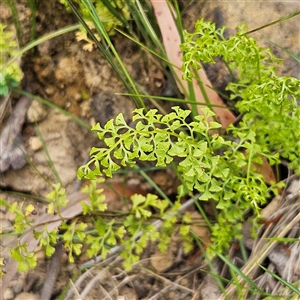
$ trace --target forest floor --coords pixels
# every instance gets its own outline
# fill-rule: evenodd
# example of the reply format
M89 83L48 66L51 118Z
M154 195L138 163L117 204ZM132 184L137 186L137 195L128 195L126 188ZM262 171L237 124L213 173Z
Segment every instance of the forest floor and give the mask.
M140 299L217 299L220 292L212 276L208 275L209 268L203 257L202 253L196 250L187 255L183 253L182 244L175 235L166 253L160 253L155 244L150 244L130 272L124 271L120 258L115 254L101 263L88 259L85 252L71 264L67 262L67 254L57 245L56 252L59 257L59 266L50 267L54 260L46 257L42 250L36 249L39 263L35 269L26 273L18 273L10 279L6 290L2 290L2 300L29 300L40 299L39 295L43 289L54 299L127 299L131 300ZM42 200L51 190L50 182L57 182L57 176L49 163L50 158L61 181L71 197L76 197L82 184L77 179L76 174L77 168L87 161L91 147L99 145L96 136L68 115L26 96L12 95L7 113L1 120L0 131L4 129L9 119L11 132L15 132L21 146L25 150L20 152L12 145L9 154L1 149L3 155L7 155L8 165L0 171L0 197L11 203L23 201L34 204L38 215L45 211L45 205ZM115 94L125 92L124 88L105 60L96 50L91 52L84 51L81 43L76 42L74 31L47 41L25 55L21 64L24 73L23 90L46 99L91 126L97 122L104 123L122 111L126 121L130 123L134 106L130 99ZM249 28L257 27L295 10L292 6L275 4L265 5L252 3L247 7L248 13L241 13L244 8L237 5L233 7L205 5L201 1L182 15L186 28L193 29L193 24L198 18L205 17L220 25L227 25L232 28L242 22L249 23ZM145 55L141 55L139 47L121 35L115 35L112 39L117 50L132 77L150 95L161 95L166 92L167 82L158 64ZM37 31L39 36L75 23L76 19L56 1L41 0L38 5L37 16ZM120 191L126 189L126 194L154 192L152 187L140 176L133 172L108 182L116 194L106 189L109 205L115 209L122 209ZM170 169L155 171L149 174L154 182L172 199L176 198L178 180ZM283 47L299 50L299 39L288 36L293 28L300 28L290 23L263 35L275 42L278 37ZM30 32L30 11L24 0L17 5L22 23L24 40L29 42ZM294 180L287 191L285 199L280 199L281 208L286 206L288 201L298 212L297 201L299 181ZM6 208L1 207L0 214L1 227L8 232L13 226L14 216L10 214ZM281 268L278 264L287 260L288 253L280 246L267 261L272 262L280 272ZM221 88L227 83L220 70L213 68L206 72L214 85ZM285 60L282 73L300 77L298 68L292 60L283 53ZM10 246L16 244L16 239L10 235L2 240L2 255L8 259ZM11 12L1 2L2 22L12 25ZM216 269L226 277L228 270L216 259L213 263ZM252 249L254 242L245 228L245 242ZM45 283L47 278L59 270L58 276L53 284ZM199 235L209 239L209 233L200 230ZM164 104L165 110L169 111L172 104ZM29 165L24 158L24 151L31 162ZM191 206L190 211L198 218L197 212ZM260 22L252 22L262 13ZM299 270L294 273L295 277L300 276ZM279 199L269 199L274 203Z

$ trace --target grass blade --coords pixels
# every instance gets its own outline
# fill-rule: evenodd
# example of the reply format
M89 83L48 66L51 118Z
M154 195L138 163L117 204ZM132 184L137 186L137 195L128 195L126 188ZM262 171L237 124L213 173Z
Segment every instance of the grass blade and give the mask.
M283 47L279 45L278 44L271 41L268 41L271 43L282 50L283 51L285 52L293 58L299 63L300 63L300 57L299 57L290 51Z
M89 130L91 129L91 126L86 123L72 114L63 109L56 105L40 97L34 95L28 92L14 88L13 91L19 94L24 95L37 101L43 104L49 106L47 107L53 108L57 110L63 114L69 117L83 127Z
M72 0L67 0L69 5L80 22L97 46L97 48L100 53L109 63L117 74L119 78L123 83L125 87L129 93L139 95L139 93L135 84L128 72L110 39L110 38L93 5L89 0L84 0L82 1L94 24L97 32L100 37L100 41L98 41L94 34L84 20L74 4ZM139 96L132 98L134 103L137 108L146 108L141 98Z
M300 14L300 11L296 11L296 12L291 14L287 16L285 16L277 20L270 23L264 25L255 29L249 31L245 33L245 35L248 34L258 31L271 26L289 19L296 16Z
M60 186L64 186L62 181L58 173L50 156L44 139L43 138L42 134L39 128L38 124L35 125L37 126L35 126L37 134L42 144L43 150L46 156L47 161L48 165L49 166L57 181L58 182L62 185Z
M63 28L54 32L52 32L41 37L36 40L29 43L20 50L18 54L8 61L4 67L4 68L8 66L11 63L23 55L24 53L38 45L48 40L53 38L64 34L78 29L80 28L80 25L79 24L75 24Z
M275 278L287 287L292 291L296 293L299 297L300 295L300 290L298 289L294 286L279 276L272 272L266 268L259 264L259 265L262 269L273 277Z

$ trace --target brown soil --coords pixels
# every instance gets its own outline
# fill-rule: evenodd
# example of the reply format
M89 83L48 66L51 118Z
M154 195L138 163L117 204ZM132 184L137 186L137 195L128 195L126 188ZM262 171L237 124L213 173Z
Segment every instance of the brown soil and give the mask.
M52 299L57 299L63 291L70 294L63 299L78 299L76 292L83 293L82 299L215 299L218 290L205 275L207 268L200 253L195 252L187 256L182 253L182 244L174 237L166 255L159 253L155 245L149 246L131 272L126 273L116 255L102 265L95 264L90 270L78 272L81 265L88 260L85 255L79 256L74 264L67 264L66 253L60 257L61 268L58 278L52 290ZM23 88L34 95L44 98L90 125L100 122L102 125L122 111L129 124L134 106L129 98L114 94L125 92L124 87L105 60L97 51L89 52L82 50L82 43L77 43L73 32L47 41L27 53L22 59L22 69L24 73ZM43 198L51 189L49 182L53 183L58 181L50 167L43 147L44 143L59 176L70 195L78 190L76 171L88 158L90 148L99 144L94 134L57 110L33 100L28 110L24 112L25 120L21 133L24 149L32 164L27 163L15 169L11 167L0 174L0 197L11 203L23 201L27 194L26 203L34 203L39 214L44 212L44 204L37 202L32 196ZM191 32L195 20L204 17L216 22L219 26L226 25L231 28L244 21L248 23L249 30L255 28L295 11L297 4L293 2L286 5L282 3L237 3L233 2L218 5L213 1L197 2L183 14L185 26ZM145 53L141 54L139 47L121 35L115 35L113 41L115 46L133 79L149 94L161 95L167 83L158 65ZM38 267L34 270L14 277L6 291L2 290L2 299L34 299L42 290L50 263L50 259L46 258L43 251L39 251ZM77 22L74 16L66 12L63 6L57 1L39 0L37 14L37 37ZM265 35L273 42L287 48L299 56L299 27L296 20L291 19L278 25L277 29L266 29L263 33L257 34L266 45ZM175 175L169 170L151 173L152 178L166 194L172 197L176 192L177 181ZM25 0L21 0L17 5L22 26L24 44L30 41L30 11ZM206 70L216 88L223 89L229 78L226 72L216 66ZM126 187L144 192L151 190L145 180L131 173L126 179ZM286 59L281 72L288 75L299 76L299 69L291 58L275 48L277 53ZM1 207L0 216L3 228L7 230L12 226L13 218L4 207ZM0 3L1 21L13 27L10 11ZM8 247L15 241L12 237L5 239L2 256L9 258ZM206 282L211 292L209 298L200 293L199 288ZM20 95L14 95L11 99L11 112L20 99ZM121 203L119 197L112 197L111 205L119 208ZM118 184L124 183L124 177L117 177ZM25 194L20 197L10 192L20 192ZM78 277L82 279L81 284L77 284ZM170 105L165 105L166 110L170 110ZM216 261L216 269L221 266ZM181 5L188 1L181 0ZM72 289L73 282L77 288ZM9 113L3 123L8 119Z

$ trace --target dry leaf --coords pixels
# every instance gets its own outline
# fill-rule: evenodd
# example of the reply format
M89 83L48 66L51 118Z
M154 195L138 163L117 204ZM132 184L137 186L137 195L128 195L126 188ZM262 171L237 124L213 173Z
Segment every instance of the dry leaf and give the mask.
M185 90L188 90L188 82L182 79L183 72L181 71L182 59L182 52L179 47L181 42L179 34L174 20L168 4L166 0L162 1L150 0L151 3L154 9L155 14L162 36L165 49L170 63L175 66L173 69L178 78L176 78L179 89L182 85ZM204 87L211 104L222 106L225 107L213 107L213 109L216 114L217 121L221 124L224 129L228 127L228 125L234 122L236 118L230 110L228 110L222 100L217 93L210 88L212 86L203 69L202 69L198 71L198 73L204 85ZM272 169L266 160L264 162L260 170L267 183L276 182L276 179ZM205 102L203 95L197 82L193 78L193 84L195 95L195 100L198 102ZM197 105L199 114L202 114L201 108L205 107L205 105Z
M157 21L161 31L164 46L170 63L175 66L173 69L178 78L176 80L180 89L181 85L188 92L188 82L182 79L183 72L181 71L182 59L182 52L179 47L181 42L179 34L174 20L170 10L167 1L162 1L150 0L154 9ZM203 69L200 69L198 73L204 85L204 87L211 104L223 106L225 108L214 107L213 109L216 115L218 121L225 129L230 124L234 122L236 118L226 107L217 93L210 88L212 86ZM193 83L196 101L205 103L205 100L196 80L193 80ZM199 114L202 114L201 108L206 107L206 105L197 105ZM182 88L181 91L183 93Z

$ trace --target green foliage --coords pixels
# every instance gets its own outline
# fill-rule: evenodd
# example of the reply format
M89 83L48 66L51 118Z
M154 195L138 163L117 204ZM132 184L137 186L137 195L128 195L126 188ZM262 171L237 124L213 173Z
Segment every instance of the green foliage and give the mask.
M19 244L16 248L11 250L11 255L13 259L17 262L18 262L18 270L22 272L24 272L28 271L29 267L30 268L34 269L37 263L37 259L34 254L33 252L28 252L27 247L28 245L29 244L25 243L21 245Z
M46 224L42 227L44 228L40 231L36 231L36 230L33 232L35 239L39 239L40 241L39 246L45 249L45 252L48 257L51 257L53 254L55 250L56 249L52 246L57 242L58 237L57 234L57 229L54 229L54 230L50 232L47 230L47 225L49 224Z
M20 236L17 247L11 250L12 258L18 262L18 271L26 271L30 268L34 268L36 265L36 258L33 252L29 252L27 248L28 245L27 242L22 242L22 235L28 231L32 230L35 238L39 240L39 245L44 248L47 256L51 256L55 250L53 246L56 242L58 238L57 233L58 229L56 228L50 232L49 232L47 223L43 224L41 230L40 226L37 228L31 224L35 218L36 214L35 207L31 204L24 206L24 202L19 203L15 202L9 207L9 212L15 214L14 229ZM56 204L59 203L59 198L52 195L59 194L61 199L63 197L62 192L63 194L64 190L60 191L60 184L53 187L57 189L48 195L48 199L53 199L57 207L61 207L63 204Z
M105 142L106 147L100 148L92 148L91 153L91 160L85 165L79 168L78 173L79 178L95 179L103 174L109 176L123 166L133 166L137 160L148 161L155 161L157 166L163 167L176 160L182 183L179 189L179 197L196 190L200 193L199 200L206 201L213 199L217 204L217 208L221 211L218 218L219 223L213 228L213 240L218 241L215 245L218 251L223 250L234 236L238 236L245 211L251 207L259 217L259 207L265 203L270 191L276 192L275 187L268 188L261 174L257 174L252 162L261 163L261 155L267 158L271 163L278 162L278 155L269 153L268 149L256 144L256 134L248 128L231 129L232 134L239 139L239 142L226 140L218 134L209 134L213 130L219 129L221 125L215 122L209 122L209 118L215 115L208 109L203 109L203 115L195 117L195 121L187 122L190 111L183 110L178 107L173 107L174 111L164 116L153 110L144 113L143 109L135 109L133 119L135 126L131 127L126 123L122 114L118 115L115 120L110 120L103 128L98 124L92 128L97 132L99 138ZM139 206L139 210L133 210L136 219L142 216L146 217L149 212L143 210L143 206ZM148 206L147 201L144 205Z
M83 231L87 226L87 224L81 222L79 223L78 224L76 219L69 224L65 222L62 223L61 228L61 229L66 231L63 235L64 247L68 250L68 254L69 260L72 264L74 261L73 252L77 255L81 254L81 250L82 244L78 243L74 243L74 239L75 239L82 242L86 235Z
M18 43L15 41L14 34L12 31L5 30L6 25L0 23L0 82L0 95L4 95L4 96L8 94L10 88L18 86L23 76L22 72L17 61L9 62L18 52Z
M24 208L23 209L24 201L19 204L15 201L10 207L9 212L15 214L15 218L14 229L15 229L17 233L22 234L27 228L31 226L30 224L31 222L30 217L32 214L34 210L34 206L31 204L28 205Z
M105 214L107 207L103 190L97 188L98 183L103 183L103 178L92 182L83 188L83 193L87 193L89 199L81 202L83 210L84 222L79 217L66 221L61 217L62 223L51 231L49 231L47 222L40 225L32 226L29 217L35 209L31 204L24 207L23 203L13 205L9 211L16 214L16 219L15 227L19 234L23 234L32 229L35 238L39 240L40 247L44 248L47 256L51 256L54 252L54 246L58 239L62 240L64 246L68 253L69 260L72 264L76 258L73 257L81 254L83 242L89 246L87 253L91 258L100 255L104 259L109 255L111 248L119 244L123 246L120 254L124 259L124 263L127 269L131 269L131 266L138 260L141 253L145 248L150 240L159 242L160 249L165 249L171 240L171 236L177 229L184 240L184 246L187 251L191 249L192 244L190 239L186 236L190 223L189 215L183 215L183 223L179 226L181 218L178 214L180 203L178 200L170 209L168 200L161 200L155 195L149 194L145 196L136 194L131 197L131 203L129 211L125 213L115 213L113 218ZM19 264L17 268L21 271L25 271L36 266L36 260L34 253L30 253L27 248L27 243L22 243L20 237L18 245L15 249L11 250L12 256ZM60 209L68 204L67 197L65 190L60 184L55 184L53 190L46 196L50 201L48 213L60 216ZM158 227L153 226L153 220L161 219L163 230L160 232Z
M265 158L271 165L280 163L280 156L290 161L290 166L299 172L300 133L299 129L300 110L297 102L300 98L299 79L276 76L274 66L279 60L274 57L269 49L264 49L258 46L255 40L247 36L245 28L241 27L237 34L228 39L224 37L224 28L216 29L214 24L199 20L194 34L185 33L186 42L181 45L184 54L183 63L184 76L188 81L194 76L193 72L201 68L200 62L214 63L216 57L221 56L235 80L228 85L232 100L236 100L236 106L244 116L238 127L232 125L227 129L231 137L216 134L222 125L208 120L215 115L210 109L203 109L203 115L194 117L193 122L186 121L191 112L174 106L175 111L163 116L153 109L145 113L143 109L135 109L133 119L135 127L129 127L120 113L115 120L110 120L102 128L99 123L92 128L105 143L106 147L90 149L91 160L77 171L79 178L94 179L105 174L109 177L122 167L133 166L137 160L146 161L155 161L157 167L165 167L175 160L182 184L179 188L179 197L195 190L200 192L199 200L205 201L214 200L219 211L217 223L212 227L212 249L221 252L228 247L233 237L239 237L244 214L250 207L258 218L261 205L265 204L270 192L277 193L275 185L268 187L262 175L257 172L254 164L262 164ZM183 237L189 231L188 226L182 226L180 231ZM167 228L162 228L161 233L168 232ZM138 216L143 215L143 210L138 212ZM160 244L161 249L165 249L166 245Z
M212 227L212 243L210 253L219 253L227 249L232 239L241 236L241 228L245 212L251 208L257 219L260 215L260 207L265 204L270 192L277 193L279 184L266 185L262 175L258 173L255 164L262 164L265 158L271 165L280 163L280 157L288 159L291 167L299 173L300 132L299 127L300 112L298 102L300 97L299 80L293 78L276 76L273 64L278 61L269 50L260 48L254 39L247 37L245 28L241 27L239 32L226 40L224 36L224 28L216 29L214 24L199 20L196 25L196 32L191 34L185 33L186 42L182 44L184 77L189 81L194 75L194 71L201 68L200 61L213 63L218 55L225 61L234 79L227 87L236 106L243 116L238 126L230 125L225 135L221 130L221 125L213 120L215 115L210 109L204 108L201 115L191 118L191 112L175 106L172 112L162 116L157 110L134 109L133 126L127 124L122 114L109 121L102 127L97 123L92 129L105 144L102 148L93 147L90 152L90 161L78 169L78 177L91 180L90 184L82 190L89 195L89 201L81 201L83 215L68 221L62 220L62 225L48 233L47 226L38 230L32 228L29 217L33 211L33 207L14 204L10 211L16 214L15 230L21 234L28 230L34 230L34 234L49 256L54 252L53 245L58 237L57 232L62 232L60 237L69 253L69 261L74 262L74 255L80 255L84 241L90 246L87 252L90 257L101 255L103 260L118 243L122 246L120 254L124 259L126 268L130 269L150 241L157 241L160 251L166 250L173 234L178 233L182 239L184 248L187 252L191 249L192 239L190 232L191 219L189 214L179 214L181 196L199 192L199 201L214 200L218 212L217 221ZM155 162L157 167L165 167L172 163L176 168L182 183L178 190L178 200L172 205L152 194L132 196L128 212L114 213L114 219L108 214L103 190L97 187L103 176L112 177L114 172L123 167L133 167L139 161ZM66 191L59 184L53 186L53 190L47 197L50 201L47 213L55 213L60 216L60 209L68 203ZM12 255L20 264L19 269L26 270L36 264L32 253L28 253L26 244L22 244L12 251ZM152 222L158 218L162 222L159 229Z
M228 39L224 37L225 26L216 30L215 24L198 20L195 32L190 34L185 31L185 41L181 46L183 53L183 67L184 77L189 80L194 76L193 71L201 68L200 62L214 63L217 56L221 57L228 67L235 80L229 84L227 88L231 93L231 99L236 101L236 107L243 115L243 119L240 125L241 128L248 128L255 132L257 145L262 148L267 148L274 153L278 153L284 158L290 161L290 167L300 174L300 132L299 128L300 122L300 110L299 106L300 92L300 80L290 77L278 77L275 73L274 63L279 62L273 55L270 50L259 47L254 39L246 35L246 26L241 26L236 34Z
M117 244L117 238L122 238L124 233L123 227L116 228L115 220L109 220L107 221L100 217L94 222L95 233L87 235L87 243L91 245L87 252L90 257L93 257L99 254L104 260L109 253L111 248Z
M52 187L53 189L46 197L50 202L48 205L48 213L51 214L55 214L53 213L60 215L60 208L65 207L68 203L68 201L65 190L61 185L59 182L58 184L54 184Z
M107 208L107 204L102 202L106 201L105 200L105 196L102 194L103 190L104 189L98 189L96 184L101 183L105 181L101 178L99 180L95 180L90 182L90 184L85 186L82 190L82 192L88 194L90 199L90 200L89 204L82 200L81 204L83 209L83 214L85 215L88 213L98 212L102 212L106 210Z
M31 217L35 210L34 205L30 204L24 207L24 202L19 204L16 202L11 205L9 212L14 214L16 215L15 219L14 228L18 234L22 234L28 230L32 230L33 229L31 225L31 220L30 215ZM19 238L19 241L17 247L11 250L11 255L14 260L18 263L18 271L26 271L30 268L34 268L36 265L36 258L33 253L27 250L28 243L21 243Z

